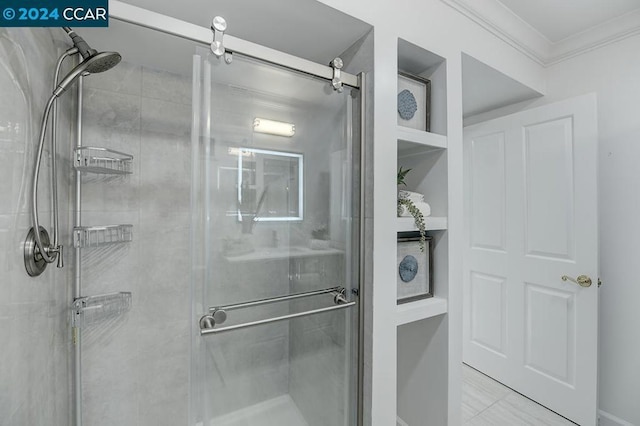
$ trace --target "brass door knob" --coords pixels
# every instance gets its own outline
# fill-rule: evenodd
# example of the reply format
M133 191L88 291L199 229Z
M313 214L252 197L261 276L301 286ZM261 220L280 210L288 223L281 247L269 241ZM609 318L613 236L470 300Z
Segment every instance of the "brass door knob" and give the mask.
M581 275L576 278L578 279L574 279L568 276L564 275L560 278L564 281L568 281L567 280L586 288L591 286L592 282L591 278L585 275Z

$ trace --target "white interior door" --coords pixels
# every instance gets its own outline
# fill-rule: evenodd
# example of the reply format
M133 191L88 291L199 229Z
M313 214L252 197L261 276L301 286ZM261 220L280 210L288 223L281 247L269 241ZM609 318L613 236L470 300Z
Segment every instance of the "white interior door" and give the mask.
M465 129L465 209L467 244L464 280L464 359L466 363L582 426L595 426L597 417L598 256L597 251L597 120L595 95L586 95L479 124ZM575 279L582 275L590 277L592 284L589 288L560 278L565 275Z

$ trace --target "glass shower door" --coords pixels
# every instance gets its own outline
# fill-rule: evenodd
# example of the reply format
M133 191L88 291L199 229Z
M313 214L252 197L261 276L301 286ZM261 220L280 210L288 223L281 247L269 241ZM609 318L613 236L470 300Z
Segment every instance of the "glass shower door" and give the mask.
M357 424L358 330L358 228L359 190L357 177L359 156L357 138L358 92L347 87L342 94L330 89L330 82L235 54L230 65L203 50L194 55L192 229L192 288L193 314L191 404L191 424L223 426L332 426Z

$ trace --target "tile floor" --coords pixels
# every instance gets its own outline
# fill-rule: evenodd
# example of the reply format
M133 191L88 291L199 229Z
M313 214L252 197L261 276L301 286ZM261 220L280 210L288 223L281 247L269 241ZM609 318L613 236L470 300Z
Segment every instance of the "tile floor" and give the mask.
M463 365L462 421L464 426L576 426L575 424L521 395L470 367Z

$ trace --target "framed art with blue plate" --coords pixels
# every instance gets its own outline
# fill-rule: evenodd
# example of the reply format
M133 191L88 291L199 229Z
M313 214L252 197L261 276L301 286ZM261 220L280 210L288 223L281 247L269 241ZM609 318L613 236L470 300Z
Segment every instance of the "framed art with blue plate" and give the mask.
M401 304L415 301L433 296L433 237L426 235L425 248L424 253L420 249L420 232L416 231L409 232L399 232L397 242L397 304Z
M422 77L400 72L398 76L398 88L397 107L398 113L397 124L406 127L429 132L430 130L430 118L431 84L430 80Z

